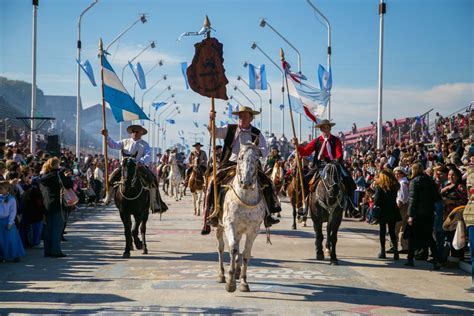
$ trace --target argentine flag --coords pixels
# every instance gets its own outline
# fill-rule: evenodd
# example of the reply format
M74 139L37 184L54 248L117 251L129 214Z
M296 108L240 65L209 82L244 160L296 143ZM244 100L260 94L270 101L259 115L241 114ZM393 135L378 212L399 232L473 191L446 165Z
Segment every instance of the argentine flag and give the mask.
M317 117L321 117L325 112L330 95L326 90L320 90L310 85L303 83L297 83L292 80L288 80L288 91L291 101L292 109L295 111L300 113L304 111L305 114L314 122L316 122Z
M131 97L107 60L105 55L102 55L102 69L103 75L104 97L105 101L108 103L117 122L137 120L150 120L143 111Z
M330 67L328 72L322 65L319 65L318 70L318 75L320 87L321 90L325 90L330 91L332 87L332 72Z
M249 85L250 89L254 89L265 90L267 89L267 81L266 76L265 65L263 64L259 67L252 65L254 64L249 64Z

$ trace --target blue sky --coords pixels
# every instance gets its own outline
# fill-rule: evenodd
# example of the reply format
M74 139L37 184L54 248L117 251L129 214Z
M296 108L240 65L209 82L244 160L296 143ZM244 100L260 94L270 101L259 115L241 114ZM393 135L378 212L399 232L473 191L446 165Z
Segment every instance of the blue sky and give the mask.
M165 65L152 71L147 79L149 86L165 74L169 76L168 82L158 84L156 90L148 93L145 99L145 105L169 83L172 87L172 92L163 94L164 99L173 92L182 109L181 114L175 117L177 124L168 131L168 142L177 140L177 130L182 129L187 133L196 131L191 121L206 122L209 100L185 89L179 67L181 61L191 62L194 51L193 45L201 37L187 37L177 44L176 39L182 32L199 30L206 13L216 31L214 35L224 44L224 63L229 81L228 91L242 102L246 99L232 89L236 84L258 105L258 98L235 78L240 75L248 79L247 69L242 66L244 61L267 65L268 77L273 87L273 97L275 106L281 102L281 96L276 91L280 85L280 73L258 52L249 48L254 40L277 62L279 57L279 48L283 46L288 60L296 70L297 64L296 53L269 29L259 27L259 18L264 17L301 52L302 71L311 83L317 85L316 72L318 64L326 65L327 30L304 0L204 0L200 1L186 0L100 0L84 17L82 23L82 57L91 61L98 81L99 77L97 44L100 37L107 43L144 12L148 15L148 23L136 25L111 48L109 60L117 72L151 40L156 40L157 48L148 50L138 59L146 71L160 58L164 59ZM416 115L432 108L445 114L453 112L474 100L474 0L388 0L385 21L384 80L384 120ZM347 130L354 121L359 126L365 126L376 119L379 21L377 0L313 0L314 4L327 16L332 26L332 66L333 72L332 117L337 124L335 130ZM38 86L48 95L76 95L76 59L77 17L91 1L40 0L38 16ZM30 0L0 0L0 76L31 82L31 24L32 8ZM81 96L86 107L100 102L100 90L90 85L82 74ZM274 133L281 134L280 111L275 107L273 111ZM127 89L132 90L134 77L127 68L124 82ZM268 127L268 103L264 103L263 131ZM201 103L200 112L196 115L191 112L193 102ZM289 134L288 113L285 113L285 134ZM303 135L308 133L310 124L304 119ZM218 101L216 106L223 111L226 102ZM268 100L268 92L262 92L264 100ZM221 111L218 120L227 118Z

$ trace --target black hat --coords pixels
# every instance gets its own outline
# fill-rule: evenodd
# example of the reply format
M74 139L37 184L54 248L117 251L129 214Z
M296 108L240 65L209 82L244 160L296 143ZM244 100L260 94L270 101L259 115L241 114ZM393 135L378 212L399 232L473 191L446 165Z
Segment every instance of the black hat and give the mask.
M222 146L220 145L216 145L216 148L215 146L216 150L221 149L222 149Z
M199 142L197 142L193 145L191 146L194 147L198 146L198 145L202 147L203 145Z
M274 145L272 146L271 147L272 150L275 149L279 151L279 150L278 146Z

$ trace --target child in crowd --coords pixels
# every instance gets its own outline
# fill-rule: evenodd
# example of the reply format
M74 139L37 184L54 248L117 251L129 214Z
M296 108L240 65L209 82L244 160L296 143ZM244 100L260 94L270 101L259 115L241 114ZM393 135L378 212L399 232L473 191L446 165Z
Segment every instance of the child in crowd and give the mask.
M10 193L10 183L7 181L0 181L0 261L5 261L11 259L16 262L20 261L20 257L26 256L20 236L14 222L17 212L17 207L16 200Z

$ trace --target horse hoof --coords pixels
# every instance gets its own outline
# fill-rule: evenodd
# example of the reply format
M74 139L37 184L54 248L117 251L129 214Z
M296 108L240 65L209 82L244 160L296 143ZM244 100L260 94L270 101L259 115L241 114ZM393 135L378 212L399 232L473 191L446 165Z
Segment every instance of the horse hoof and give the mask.
M249 285L247 284L241 284L239 289L241 293L242 292L250 292Z
M122 258L130 258L130 252L124 252L122 256Z
M139 241L135 243L135 246L137 250L139 250L143 248L143 243L140 241Z
M226 284L225 288L227 292L231 293L235 292L236 288L236 286L235 282L232 284L226 283Z
M219 283L225 283L226 279L225 281L225 276L221 275L222 276L218 276L217 281Z
M323 261L325 257L324 258L324 254L317 254L316 256L316 260L318 260Z
M148 250L146 248L142 250L142 254L148 254Z
M296 230L297 228L296 224L293 224L291 228L293 229L291 230Z
M330 262L330 265L338 265L338 260L336 259L333 260L333 258Z

